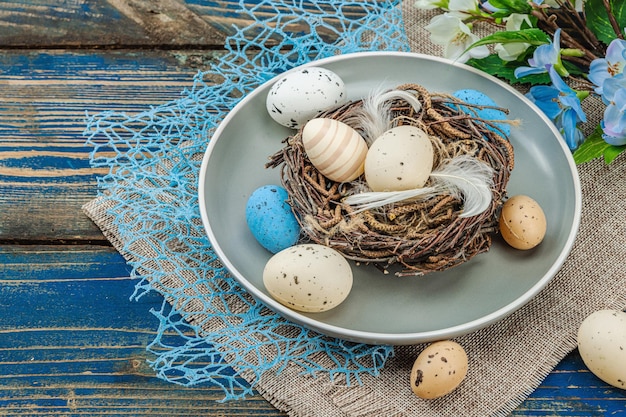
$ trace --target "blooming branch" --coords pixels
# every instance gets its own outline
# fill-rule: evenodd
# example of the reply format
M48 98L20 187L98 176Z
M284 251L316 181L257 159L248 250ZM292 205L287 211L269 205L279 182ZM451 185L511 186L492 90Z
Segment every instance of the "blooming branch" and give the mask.
M626 10L621 3L608 0L417 0L415 7L426 9L440 9L443 13L434 17L426 28L430 33L433 42L444 46L444 56L472 65L491 74L505 79L513 84L525 84L529 87L527 95L552 121L561 133L566 144L573 151L575 162L580 163L602 156L608 164L626 149L626 43L623 36L626 25ZM598 97L604 106L603 120L592 121L597 128L585 136L583 126L589 123L585 109L585 100L590 96ZM477 24L487 24L498 29L490 35L480 38L471 32Z

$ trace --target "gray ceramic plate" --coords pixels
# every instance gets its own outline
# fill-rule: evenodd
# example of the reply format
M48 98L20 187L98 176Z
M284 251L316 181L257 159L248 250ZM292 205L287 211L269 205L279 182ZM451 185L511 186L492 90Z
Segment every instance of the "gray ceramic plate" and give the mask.
M346 82L351 99L361 98L380 84L390 87L409 82L421 84L431 92L452 92L458 89L471 88L481 91L512 112L509 117L523 121L521 126L513 129L510 139L515 149L515 167L508 186L509 195L526 194L538 201L546 213L549 230L542 244L530 251L517 251L507 246L499 237L495 238L491 250L456 268L420 277L401 278L382 274L374 267L354 266L354 287L345 302L328 312L309 314L293 311L274 301L263 287L262 271L271 254L259 245L248 230L245 219L245 205L252 191L263 185L280 183L278 169L264 169L267 158L281 147L281 140L294 132L275 123L266 113L265 98L274 79L263 85L242 100L228 115L212 137L202 164L199 181L199 199L202 218L213 248L234 277L255 297L288 319L325 334L349 340L380 344L408 344L438 340L463 335L498 321L521 307L541 291L560 269L571 249L579 226L581 211L581 193L577 171L569 151L550 122L539 109L507 84L470 67L425 55L390 52L368 52L333 57L308 64L325 67L337 73Z

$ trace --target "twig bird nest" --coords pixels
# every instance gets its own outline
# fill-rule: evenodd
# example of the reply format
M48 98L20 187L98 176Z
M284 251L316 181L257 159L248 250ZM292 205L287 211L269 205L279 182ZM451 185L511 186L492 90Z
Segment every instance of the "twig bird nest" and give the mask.
M432 174L422 188L429 192L367 204L349 203L351 196L372 195L364 174L348 182L333 181L319 171L308 158L303 142L303 128L284 140L285 147L270 157L267 168L281 167L281 182L289 194L289 202L304 231L301 240L318 243L335 249L351 260L374 264L386 273L391 265L399 265L397 275L421 275L454 267L489 249L492 241L490 235L497 231L499 212L505 198L507 182L514 165L513 149L502 127L510 121L481 119L480 112L486 107L467 103L450 95L430 93L420 85L406 84L394 89L402 94L385 95L388 127L415 126L428 134L433 150ZM488 170L487 190L489 199L482 202L484 209L477 213L468 213L469 194L437 181L437 172L446 170L449 162L462 159L477 161ZM366 139L371 134L363 124L365 107L372 104L366 99L351 102L318 116L339 121L349 126Z

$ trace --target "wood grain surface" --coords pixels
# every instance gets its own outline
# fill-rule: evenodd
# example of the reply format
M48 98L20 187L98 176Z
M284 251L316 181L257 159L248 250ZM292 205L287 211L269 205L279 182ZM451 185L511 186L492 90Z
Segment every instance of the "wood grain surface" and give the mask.
M155 335L159 323L149 309L159 309L163 300L153 292L134 302L129 299L138 280L130 277L130 269L97 228L81 211L81 206L97 195L97 178L106 171L91 168L84 133L86 115L105 110L136 112L176 99L198 71L206 69L224 54L223 41L237 28L249 23L237 1L129 0L74 0L68 1L30 0L0 2L0 167L0 416L285 416L258 395L241 401L221 402L222 390L211 385L185 388L157 379L147 362L150 358L146 348ZM515 416L583 416L626 415L626 394L608 386L587 371L578 354L573 351L515 412ZM265 7L268 17L277 10Z

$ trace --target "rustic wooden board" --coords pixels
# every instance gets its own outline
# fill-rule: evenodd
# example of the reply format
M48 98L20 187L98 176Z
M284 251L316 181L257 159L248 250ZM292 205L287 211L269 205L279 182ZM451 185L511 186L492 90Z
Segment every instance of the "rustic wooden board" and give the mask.
M0 38L4 47L48 47L83 48L92 46L113 48L142 47L152 46L162 49L187 48L221 49L227 36L235 34L237 28L247 27L252 21L249 9L253 7L256 18L271 19L279 13L288 11L286 7L253 0L246 2L248 10L243 10L238 0L218 1L178 0L110 0L106 1L80 0L68 2L58 2L47 0L26 0L17 2L5 1L0 9ZM356 1L341 9L344 16L350 19L362 17L365 11ZM302 2L300 7L312 13L320 13L330 8L323 2ZM295 31L309 31L307 23L302 21L293 23L291 29ZM333 18L327 20L328 28L318 28L321 34L332 34Z
M11 50L0 55L0 173L0 241L12 242L61 240L68 241L103 241L101 233L81 211L81 206L96 196L96 177L107 172L103 169L92 169L89 164L90 148L85 145L86 112L93 114L108 110L135 113L179 98L182 90L191 87L194 75L220 56L215 52L191 51L96 51L79 52L63 50L49 51Z
M132 45L139 46L159 45L161 47L170 45L222 45L226 36L211 24L211 14L204 18L190 9L184 1L168 0L155 1L143 0L128 1L120 0L98 1L81 0L65 2L27 0L16 2L3 2L0 12L0 37L4 46L25 47L47 47L54 46L74 47L97 46L116 47Z
M626 392L606 384L588 371L578 353L574 351L562 360L542 383L540 387L536 390L513 412L512 416L562 416L575 417L626 416Z
M153 292L136 301L129 301L137 280L129 278L129 269L121 256L109 247L77 246L5 246L0 249L0 416L37 416L50 415L95 416L99 415L150 416L180 415L189 416L283 416L259 396L242 401L222 403L223 393L219 388L206 385L193 388L185 388L157 379L147 363L146 345L154 339L158 324L157 319L148 311L160 308L162 298Z

